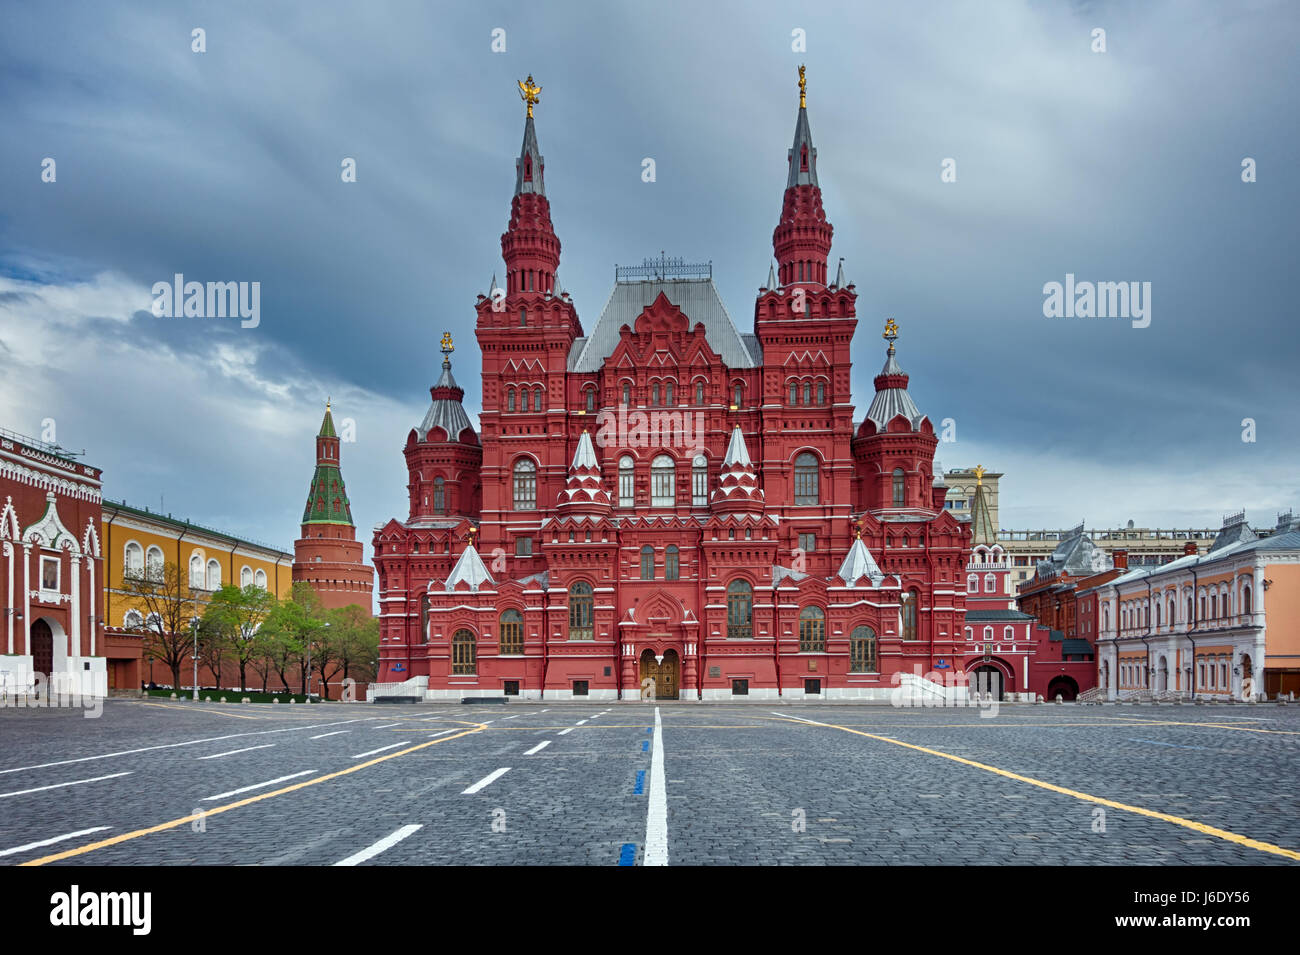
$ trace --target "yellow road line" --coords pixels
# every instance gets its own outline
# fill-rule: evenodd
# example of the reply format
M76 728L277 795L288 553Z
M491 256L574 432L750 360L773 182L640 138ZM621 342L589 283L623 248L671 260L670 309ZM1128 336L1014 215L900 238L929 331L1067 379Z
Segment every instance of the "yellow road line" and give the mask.
M254 716L217 710L201 709L201 712L230 717L254 720L264 719L265 717ZM188 707L170 704L156 703L143 703L142 706L147 706L185 710L195 712L196 708L192 706Z
M22 866L39 866L82 855L89 852L181 826L199 819L233 810L258 802L354 773L382 762L409 754L424 748L480 732L488 727L478 723L477 728L469 729L455 735L435 739L332 773L214 808L146 828L126 833L73 849L21 863Z
M1254 839L1181 817L1088 794L933 749L836 725L806 720L786 720L792 722L835 729L946 759L1053 792L1107 807L1171 823L1239 845L1280 856L1300 862L1300 853L1274 844Z

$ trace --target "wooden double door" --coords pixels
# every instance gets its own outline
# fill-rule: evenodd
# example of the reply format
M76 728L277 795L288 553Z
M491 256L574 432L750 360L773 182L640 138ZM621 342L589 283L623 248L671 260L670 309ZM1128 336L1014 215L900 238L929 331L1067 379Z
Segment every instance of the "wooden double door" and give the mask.
M661 660L657 660L654 652L647 648L640 656L640 686L644 695L652 684L647 681L653 680L655 698L661 700L674 700L679 698L681 670L680 659L676 651L672 649L665 650Z

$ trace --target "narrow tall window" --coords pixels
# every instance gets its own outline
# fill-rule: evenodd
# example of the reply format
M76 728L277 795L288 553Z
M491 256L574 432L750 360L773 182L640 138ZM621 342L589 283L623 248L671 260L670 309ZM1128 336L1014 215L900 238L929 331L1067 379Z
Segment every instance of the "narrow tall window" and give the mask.
M512 412L516 411L516 394L515 389L512 387L507 390L507 411Z
M649 545L642 546L640 554L640 575L642 580L653 580L655 572L654 561L654 552L653 547Z
M917 591L910 591L902 597L902 640L917 640Z
M805 608L800 612L799 625L800 652L825 652L825 612L819 607L811 606Z
M659 406L660 400L660 387L658 383L652 384L651 393L651 404L653 408Z
M1242 614L1252 614L1252 597L1251 588L1248 586L1243 589L1242 598Z
M894 506L903 506L905 499L905 472L900 468L896 468L893 472L893 485L892 489L893 501Z
M803 386L803 405L811 405L811 382L804 381Z
M675 502L675 463L669 455L659 455L653 459L651 467L652 488L651 493L652 497L651 502L651 507L664 507L673 506Z
M477 648L475 636L468 630L461 629L455 632L452 641L452 675L476 675Z
M534 399L533 408L534 412L542 412L543 391L540 387L535 389L533 395Z
M627 382L624 382L622 388L622 404L626 406L631 406L631 384Z
M523 635L522 626L523 620L520 612L512 609L506 611L501 615L499 625L499 633L500 653L504 655L519 655L523 653Z
M797 405L798 401L798 386L797 382L791 382L789 386L789 404L792 406Z
M445 513L445 482L443 477L440 476L435 478L434 485L434 508L435 512L440 514Z
M795 505L815 505L819 503L819 488L818 459L812 452L804 452L797 456L795 462Z
M665 404L671 407L674 403L674 383L670 381L665 384L665 391L666 395L665 400Z
M876 659L876 634L872 628L865 626L860 626L853 630L850 637L850 672L876 672L877 668Z
M665 580L678 580L680 573L680 560L678 547L674 545L669 545L666 550L665 561Z
M585 398L586 411L591 412L595 412L595 407L596 393L595 389L586 389Z
M620 458L618 471L619 475L619 507L632 507L634 503L634 459L629 455L625 455Z
M514 509L536 509L536 466L532 460L526 458L518 461L514 468L514 484L513 493Z
M593 615L593 590L591 584L580 580L573 584L569 592L569 640L594 640Z
M708 502L707 494L708 486L708 479L707 460L704 455L696 455L693 460L692 469L692 506L706 506Z
M747 639L753 637L752 620L753 595L751 586L746 580L735 580L727 587L727 639Z
M738 409L742 403L742 385L738 383L734 385L733 394L733 402Z
M143 575L144 565L144 558L142 546L133 541L127 544L125 549L124 576L131 577L139 577Z
M824 405L826 400L826 387L824 382L818 382L817 387L817 405Z
M703 382L697 382L695 388L695 403L698 405L703 405L704 403L705 387Z
M527 327L526 313L526 309L521 308L519 314L519 323L520 327Z

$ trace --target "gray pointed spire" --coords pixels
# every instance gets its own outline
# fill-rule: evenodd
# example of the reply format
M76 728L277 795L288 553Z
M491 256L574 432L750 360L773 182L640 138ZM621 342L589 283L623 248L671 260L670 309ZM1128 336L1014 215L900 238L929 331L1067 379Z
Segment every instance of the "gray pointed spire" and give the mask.
M495 583L474 546L470 543L460 557L444 585L446 592L453 592L459 583L467 583L471 592L477 592L483 584L495 586Z
M722 465L725 469L733 465L751 466L752 464L743 435L738 424L733 430Z
M806 108L801 106L799 110L793 144L788 154L789 170L787 188L803 185L818 186L816 167L816 150L813 145Z
M535 132L533 116L529 115L526 120L523 142L520 157L516 162L517 170L515 196L525 193L534 193L545 196L543 175L544 161L540 153Z
M767 280L766 289L773 290L778 288L778 286L774 266L771 262L769 265L769 275Z
M834 287L839 288L845 288L846 284L843 266L844 257L840 257L838 267L837 274L834 283Z
M842 565L837 575L848 586L853 586L864 576L870 579L872 586L877 586L884 576L859 536L855 540Z
M494 271L491 281L488 296L489 299L493 299L498 288L496 281L495 273Z
M571 466L572 469L585 468L599 468L592 441L589 432L584 429L579 440Z
M553 288L552 292L555 297L562 297L565 293L560 282L557 269L553 276Z

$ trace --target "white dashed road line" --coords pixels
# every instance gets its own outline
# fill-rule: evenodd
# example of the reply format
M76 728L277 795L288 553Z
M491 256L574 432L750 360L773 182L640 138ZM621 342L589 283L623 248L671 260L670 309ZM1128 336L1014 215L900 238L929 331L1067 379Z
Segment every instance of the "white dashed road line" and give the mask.
M274 747L277 744L263 744L263 745L244 748L201 757L197 757L197 759L204 760L208 760L255 750Z
M579 726L586 724L589 721L584 719L579 721L574 725Z
M646 834L643 857L643 866L668 866L667 802L662 733L662 726L659 707L656 706L648 800Z
M309 770L288 775L219 794L209 797L204 797L203 801L214 801L262 788L302 776L315 774L317 770Z
M461 794L474 794L480 791L502 776L509 771L510 767L506 767L495 770L483 779L464 790Z
M351 731L336 731L311 737L310 739L313 740L329 737L334 735L338 735L346 733Z
M359 754L355 754L349 758L360 758L369 756L395 748L406 745L406 742L400 742Z
M110 779L132 774L131 770L119 773L98 777L43 786L25 790L0 794L0 799L43 791L88 783Z
M106 830L111 827L101 826L82 830L11 848L0 851L0 857L17 854L63 841L85 835Z
M399 721L399 723L386 724L382 726L373 727L374 729L378 729L389 728L401 725Z
M560 731L557 735L563 736L573 731L574 727L570 727Z
M550 740L546 740L526 751L525 751L523 755L528 756L535 754L547 746L553 741Z
M423 827L419 823L405 826L367 848L334 864L336 866L354 866L378 855L399 842L407 838Z

